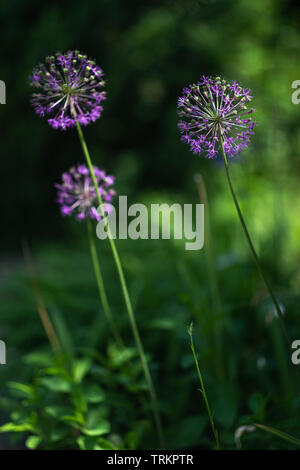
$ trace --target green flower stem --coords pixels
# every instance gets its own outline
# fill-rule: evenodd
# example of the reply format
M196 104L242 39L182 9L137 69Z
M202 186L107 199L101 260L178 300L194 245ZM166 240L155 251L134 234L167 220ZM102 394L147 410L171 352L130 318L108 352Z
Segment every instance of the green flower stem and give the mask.
M219 138L221 147L221 151L225 167L227 178L236 209L245 235L251 252L258 270L263 280L270 295L277 313L281 321L285 337L289 347L290 343L287 331L285 326L283 314L280 307L278 302L266 277L262 269L257 255L244 220L241 210L239 206L237 198L235 194L231 180L227 159L222 136L219 130Z
M215 439L216 445L217 450L220 450L220 446L218 432L215 426L213 417L208 400L204 384L197 357L194 346L193 337L193 325L192 323L188 329L188 331L190 338L190 344L193 355L195 362L199 379L201 387L200 391L202 394L204 399L210 422L213 434Z
M88 236L91 254L94 270L100 297L104 312L113 334L115 340L120 349L124 349L124 344L119 333L114 321L104 285L103 279L98 258L94 240L93 236L92 227L91 221L87 217L87 222Z
M119 276L125 303L131 326L140 358L150 397L155 421L157 427L160 444L163 448L164 442L162 429L156 394L149 369L142 342L136 322L126 282L122 266L115 243L110 230L109 223L106 227L111 248L116 266ZM76 126L79 138L86 160L96 192L100 209L104 222L107 220L103 207L103 202L100 194L88 149L82 131L81 126L76 119Z

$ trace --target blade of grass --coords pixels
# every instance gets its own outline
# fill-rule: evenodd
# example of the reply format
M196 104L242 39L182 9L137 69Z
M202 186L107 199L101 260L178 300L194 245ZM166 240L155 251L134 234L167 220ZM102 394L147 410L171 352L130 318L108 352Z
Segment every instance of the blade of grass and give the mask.
M275 429L275 428L260 424L254 423L254 426L270 434L272 434L282 439L287 441L292 444L298 447L300 447L300 440L282 431Z
M203 396L207 410L213 434L215 439L216 445L217 450L220 450L219 438L217 429L215 427L213 416L211 411L206 392L203 380L198 361L194 346L193 337L193 323L191 323L188 329L188 333L190 337L190 344L194 358L198 375L200 382L201 388L200 390Z
M30 276L32 283L33 291L36 302L38 314L47 336L50 344L55 354L62 354L62 349L53 326L49 315L44 304L39 285L36 274L35 268L29 246L26 240L22 238L22 248L24 256L25 261L27 265Z

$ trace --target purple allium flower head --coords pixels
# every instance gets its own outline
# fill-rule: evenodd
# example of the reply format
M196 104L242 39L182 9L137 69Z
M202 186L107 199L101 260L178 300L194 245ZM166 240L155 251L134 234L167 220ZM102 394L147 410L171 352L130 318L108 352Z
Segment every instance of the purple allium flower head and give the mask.
M96 209L98 206L97 195L88 167L79 163L76 167L72 167L69 171L62 174L62 183L54 185L58 191L57 201L61 206L61 213L64 215L71 215L75 213L78 220L84 219L87 217L101 221L101 217ZM104 209L107 214L110 212L111 206L104 203L111 203L113 197L116 193L111 187L114 182L114 177L106 175L105 171L100 170L95 166L93 166L98 187L103 201Z
M224 144L224 149L229 156L235 155L247 147L254 130L256 123L252 121L251 116L254 109L247 106L252 99L251 91L242 87L236 82L227 82L219 77L215 78L211 78L204 76L199 82L183 89L183 94L178 101L178 114L181 119L178 126L182 135L182 141L189 144L194 154L202 154L208 158L215 158L220 148L219 133L220 131Z
M48 117L48 123L57 130L59 128L64 130L75 125L75 117L80 124L86 125L94 121L100 117L103 109L101 105L102 101L106 99L106 94L102 89L105 83L103 79L103 71L92 61L78 51L70 51L66 53L58 53L54 56L47 57L45 64L38 65L33 71L30 84L38 91L32 95L32 103L37 114Z

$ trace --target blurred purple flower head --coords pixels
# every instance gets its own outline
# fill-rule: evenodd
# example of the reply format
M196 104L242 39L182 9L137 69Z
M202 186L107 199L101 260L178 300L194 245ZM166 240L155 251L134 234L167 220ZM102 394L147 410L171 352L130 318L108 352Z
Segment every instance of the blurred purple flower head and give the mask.
M183 94L178 100L178 114L181 119L178 126L182 135L181 139L184 143L188 143L194 154L202 154L208 158L215 158L220 150L219 133L220 131L224 145L224 149L229 156L235 155L245 149L250 140L250 136L254 134L254 130L256 123L252 121L251 115L254 110L253 108L248 108L248 104L252 100L251 91L242 87L236 82L227 82L219 77L215 78L210 78L203 76L199 82L183 89Z
M97 195L88 167L82 164L78 164L77 167L72 167L69 171L62 174L62 183L54 185L58 189L57 200L61 207L61 211L62 215L71 215L76 214L77 219L80 220L90 217L92 219L101 220L101 216L96 209L98 206ZM111 203L113 197L116 193L111 187L114 182L114 177L108 175L103 171L94 166L95 176L106 214L110 212L111 206L104 203Z
M43 117L48 117L48 123L57 130L59 128L64 130L75 125L75 117L80 124L86 125L94 121L100 117L103 109L101 102L106 99L105 93L102 89L105 83L103 79L103 71L91 60L77 51L70 51L66 53L58 53L54 56L47 57L45 63L37 66L33 71L30 83L37 91L32 94L32 103L36 113Z

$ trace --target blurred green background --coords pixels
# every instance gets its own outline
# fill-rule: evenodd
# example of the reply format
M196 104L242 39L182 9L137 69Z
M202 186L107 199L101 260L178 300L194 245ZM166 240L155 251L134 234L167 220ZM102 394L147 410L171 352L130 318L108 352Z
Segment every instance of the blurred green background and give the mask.
M249 254L227 185L222 164L193 156L181 142L177 126L176 101L183 87L198 80L202 74L219 75L229 80L236 80L253 91L257 130L247 151L231 162L232 178L251 234L265 270L286 313L287 326L292 339L300 339L299 300L300 270L299 174L300 170L299 106L291 104L292 82L300 78L299 61L300 46L299 5L283 0L174 0L144 2L115 0L48 2L14 0L1 2L1 52L0 79L6 82L8 104L0 106L2 171L1 291L0 337L7 345L7 365L0 367L0 425L7 421L13 411L15 421L26 411L35 412L36 403L9 390L9 381L33 382L53 361L44 331L38 317L32 287L22 255L21 238L25 238L31 247L45 304L68 353L80 359L90 357L93 361L84 376L87 385L103 387L103 416L111 423L110 440L128 447L147 448L157 444L141 373L108 244L98 243L108 291L115 315L127 345L133 348L132 369L119 358L110 338L97 293L83 224L59 215L54 186L63 171L84 159L75 130L57 132L34 113L29 103L30 91L28 80L32 68L50 54L76 48L93 58L104 69L108 96L101 119L84 131L95 164L116 175L117 193L128 195L129 202L195 203L199 201L194 175L200 172L206 185L214 254L213 269L217 278L221 309L216 313L216 297L212 292L205 248L199 252L186 252L182 244L171 241L122 241L118 243L141 332L157 389L168 448L212 448L213 443L198 384L186 328L194 319L196 347L224 448L235 448L234 433L240 425L256 421L271 425L300 437L299 413L300 409L299 385L269 299ZM289 448L289 444L256 431L243 437L243 448ZM13 434L0 434L0 447L24 446L24 435L18 441ZM56 449L61 444L58 437L46 445ZM52 403L56 404L61 400L53 389Z

